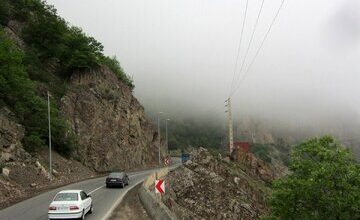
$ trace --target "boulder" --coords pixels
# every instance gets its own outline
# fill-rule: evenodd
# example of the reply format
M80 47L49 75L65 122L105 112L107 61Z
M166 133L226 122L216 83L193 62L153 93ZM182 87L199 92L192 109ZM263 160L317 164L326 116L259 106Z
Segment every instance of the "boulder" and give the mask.
M3 176L8 178L10 173L10 169L8 168L4 168L6 167L2 168L2 174Z

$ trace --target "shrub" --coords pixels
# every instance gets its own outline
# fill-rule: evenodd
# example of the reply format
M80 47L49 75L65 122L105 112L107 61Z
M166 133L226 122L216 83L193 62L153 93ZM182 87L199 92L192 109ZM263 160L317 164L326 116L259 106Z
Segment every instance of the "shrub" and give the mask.
M4 0L0 1L0 24L2 25L6 25L9 19L10 13L10 5L8 1L9 0Z
M274 191L270 200L272 216L278 219L327 219L331 220L340 219L360 219L360 164L354 160L350 152L339 144L331 137L322 137L309 140L298 145L293 149L290 166L291 174L280 179L274 182Z
M42 148L45 144L43 139L41 139L39 134L35 133L31 133L31 134L25 136L23 140L24 148L29 152L34 152Z
M102 58L102 63L111 69L121 81L122 81L132 90L133 90L135 86L134 87L133 81L124 71L119 62L115 56L111 57L106 57L106 56Z

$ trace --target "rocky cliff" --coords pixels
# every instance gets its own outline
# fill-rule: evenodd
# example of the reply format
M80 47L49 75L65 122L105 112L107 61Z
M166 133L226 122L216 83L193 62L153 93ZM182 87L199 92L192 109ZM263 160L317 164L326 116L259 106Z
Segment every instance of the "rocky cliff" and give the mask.
M200 148L192 153L192 159L188 161L181 167L169 173L165 180L168 183L167 188L167 193L163 199L164 203L168 206L170 210L176 214L179 219L258 219L269 211L265 200L270 194L269 184L273 179L273 174L269 167L258 159L252 158L250 165L248 160L243 163L230 161L228 157L223 158L220 154L217 156L212 155L205 148Z
M97 71L78 73L71 78L69 87L65 95L61 100L61 110L77 137L79 145L76 154L86 166L94 168L97 171L107 171L117 169L125 169L137 167L145 167L154 163L155 161L157 150L156 144L157 136L148 120L145 118L144 109L133 95L129 88L123 83L106 67L103 67Z

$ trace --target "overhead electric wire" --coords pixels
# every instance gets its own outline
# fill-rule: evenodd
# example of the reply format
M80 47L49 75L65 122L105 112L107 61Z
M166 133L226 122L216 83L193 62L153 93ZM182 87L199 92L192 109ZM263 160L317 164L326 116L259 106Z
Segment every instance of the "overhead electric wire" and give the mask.
M274 24L284 4L285 0L282 0L282 1L270 25L268 30L265 35L260 45L255 54L255 55L249 65L244 74L240 80L237 86L233 91L230 96L231 98L235 93L238 89L239 89L241 84L249 72L256 59L260 52Z
M233 75L233 77L231 85L229 95L233 91L233 87L234 87L236 73L237 71L238 61L240 54L242 42L244 29L245 24L247 15L248 5L249 0L247 0L246 3L245 12L243 21L241 31L240 37L237 50L237 54L234 66Z
M243 59L240 67L239 74L240 75L242 71L247 57L251 46L253 41L256 30L259 22L263 7L264 3L265 0L262 0L262 1L257 17L256 21L253 28L250 40L248 45ZM236 80L235 80L236 82L238 81ZM231 92L233 92L232 90Z

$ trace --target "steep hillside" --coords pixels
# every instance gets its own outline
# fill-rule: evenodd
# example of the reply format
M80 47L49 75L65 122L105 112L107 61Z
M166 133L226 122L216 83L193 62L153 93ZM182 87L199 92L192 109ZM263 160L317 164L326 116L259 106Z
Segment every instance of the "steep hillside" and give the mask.
M58 16L54 8L39 0L2 0L0 4L0 164L0 207L52 186L62 184L97 175L97 173L118 169L134 169L156 165L157 148L155 144L157 134L145 116L143 107L132 94L134 86L131 79L123 70L115 57L111 58L103 54L103 46L93 38L88 36L79 28L71 27L63 19ZM51 101L51 115L54 179L50 186L48 180L49 175L48 158L48 124L47 103L48 93ZM82 175L72 175L78 172Z
M270 184L274 177L272 170L263 162L250 155L251 160L247 160L240 162L234 162L226 158L221 157L221 155L215 156L211 154L204 148L200 148L192 153L192 159L186 162L184 166L177 169L172 172L167 176L165 181L169 183L167 187L168 193L163 199L165 204L177 215L179 219L256 219L268 212L266 200L270 194Z
M144 109L132 94L129 88L114 75L109 68L104 67L94 72L89 72L78 74L72 76L66 93L61 100L61 112L71 125L71 129L77 137L79 146L75 153L85 165L93 168L97 171L105 171L122 168L125 169L137 167L144 167L153 163L157 153L157 147L155 147L157 136L154 132L151 125L144 116Z

